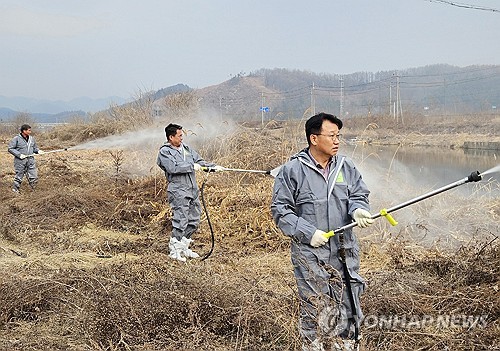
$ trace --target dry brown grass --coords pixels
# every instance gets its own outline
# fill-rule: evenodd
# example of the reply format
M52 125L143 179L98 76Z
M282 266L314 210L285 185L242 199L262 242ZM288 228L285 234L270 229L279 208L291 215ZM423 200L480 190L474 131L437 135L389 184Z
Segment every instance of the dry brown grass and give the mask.
M11 185L11 157L0 153L0 215L0 350L298 350L300 345L297 331L298 301L288 250L289 243L272 222L269 209L273 179L265 175L240 173L199 174L198 181L205 182L204 193L215 235L215 251L208 260L180 264L167 258L171 211L165 203L165 178L156 168L141 177L117 173L108 151L82 150L73 152L49 154L39 161L40 183L36 193L25 191L19 198L6 191ZM395 235L381 221L362 236L362 270L370 286L362 299L365 315L488 315L486 328L457 328L391 329L374 327L364 329L364 350L493 350L499 348L499 277L500 257L498 240L491 240L497 232L487 238L478 238L450 251L439 247L425 248L410 238L420 235L419 223L405 226ZM293 126L262 130L247 128L205 145L199 151L206 158L233 168L273 169L302 146L302 127ZM489 209L488 224L473 211L456 210L467 225L462 230L469 234L498 228L498 199L489 198L475 204ZM203 254L210 249L210 233L205 215L193 249ZM84 138L76 135L72 138L46 137L54 148L73 145ZM124 157L124 165L140 165L145 156L137 150Z
M357 137L367 143L382 145L431 146L449 148L462 148L465 141L486 142L495 142L500 143L500 118L496 115L490 115L464 116L439 116L425 117L420 115L416 116L407 116L403 123L395 121L392 117L384 116L376 116L358 117L345 120L347 137Z

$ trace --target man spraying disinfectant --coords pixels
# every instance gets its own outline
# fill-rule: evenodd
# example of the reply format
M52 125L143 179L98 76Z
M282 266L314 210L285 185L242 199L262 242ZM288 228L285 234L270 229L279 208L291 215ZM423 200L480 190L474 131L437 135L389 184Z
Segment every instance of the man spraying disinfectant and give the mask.
M360 304L360 297L365 287L365 281L359 274L359 244L352 230L347 230L344 236L335 236L330 240L329 230L347 224L354 220L357 225L364 228L374 223L369 212L369 191L354 163L346 157L338 154L343 123L335 115L320 113L307 120L305 128L308 147L292 157L280 170L275 180L271 210L275 222L285 235L291 237L291 257L297 284L300 301L299 331L302 338L302 351L325 351L326 344L333 344L336 350L356 350L360 339L359 328L362 315ZM329 314L335 318L335 323L330 323ZM348 293L342 293L344 284L348 288ZM339 313L331 312L332 307ZM328 326L332 330L323 330Z
M15 193L19 193L22 181L25 175L32 189L34 189L38 180L38 176L35 158L34 159L34 154L43 154L44 152L38 148L36 141L31 135L31 126L27 124L23 124L20 128L20 133L11 140L8 145L8 152L14 156L14 167L15 175L12 189Z
M183 133L182 126L175 124L169 124L165 129L165 134L168 141L160 147L157 159L157 165L163 170L168 181L167 192L167 197L173 213L172 224L173 228L169 245L169 257L180 261L185 262L187 258L199 258L198 254L190 249L189 246L193 241L192 236L199 226L201 213L201 206L198 193L199 191L195 175L195 170L201 170L203 166L208 172L209 169L216 172L223 171L223 167L218 166L213 163L205 161L194 149L183 143Z

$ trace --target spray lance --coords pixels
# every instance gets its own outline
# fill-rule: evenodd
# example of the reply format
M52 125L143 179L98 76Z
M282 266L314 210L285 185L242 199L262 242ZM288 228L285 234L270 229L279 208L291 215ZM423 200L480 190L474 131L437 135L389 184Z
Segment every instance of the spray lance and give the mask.
M281 166L278 167L271 170L261 170L245 169L229 168L223 167L221 171L243 172L250 173L257 173L271 175L272 177L276 177L281 167ZM200 169L206 172L215 172L215 168L211 167L203 167Z
M372 220L383 216L388 220L391 225L395 226L399 223L390 215L390 213L398 210L426 199L451 189L470 182L475 182L480 181L482 177L479 171L473 172L467 177L447 185L440 188L404 202L387 209L381 209L378 213L371 215ZM333 237L336 234L342 233L346 230L357 226L357 222L354 222L349 224L328 232L323 235L327 238Z
M65 148L63 149L59 149L47 151L43 151L43 153L35 154L31 154L25 156L27 157L32 157L46 154L51 153L61 152L69 150L67 149L69 148Z

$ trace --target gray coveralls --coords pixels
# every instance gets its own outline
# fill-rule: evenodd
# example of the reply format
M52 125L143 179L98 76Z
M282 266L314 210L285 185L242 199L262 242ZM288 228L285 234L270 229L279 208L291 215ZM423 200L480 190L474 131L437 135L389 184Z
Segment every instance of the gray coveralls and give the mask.
M316 338L341 337L345 339L353 337L352 332L355 323L359 327L362 316L360 305L360 297L365 287L365 281L359 274L359 246L356 238L351 229L344 231L344 243L347 265L351 278L351 283L357 315L354 319L345 283L342 263L339 259L339 235L335 235L323 246L316 248L310 246L311 239L317 228L326 232L343 226L352 222L351 214L358 208L369 210L369 192L359 172L349 158L339 155L333 156L327 180L321 173L309 155L307 148L292 157L281 169L275 180L271 210L275 222L285 235L291 237L291 257L301 302L299 328L302 337L305 343L313 342Z
M196 151L184 144L181 145L179 150L167 142L160 148L157 160L157 165L164 171L168 181L167 192L167 199L173 211L172 225L173 227L172 236L179 240L183 237L190 238L198 227L200 221L201 211L201 206L198 193L199 191L195 176L194 162L206 167L215 167L214 163L204 161Z
M35 157L31 156L21 160L20 156L21 154L28 155L37 154L39 150L35 140L32 136L29 136L27 142L21 134L14 137L8 144L8 150L14 157L14 167L15 175L13 185L14 190L19 190L23 178L26 174L29 183L32 188L34 188L38 179Z

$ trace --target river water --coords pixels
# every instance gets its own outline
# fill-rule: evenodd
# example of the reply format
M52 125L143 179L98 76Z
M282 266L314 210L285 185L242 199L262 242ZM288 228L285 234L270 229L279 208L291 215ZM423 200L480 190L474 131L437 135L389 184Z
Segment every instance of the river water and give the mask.
M384 182L395 186L408 185L426 191L436 189L467 177L474 171L484 172L495 167L500 164L500 156L497 151L481 150L472 150L412 147L378 146L356 146L348 145L342 147L342 153L352 157L361 170L364 170L363 175L367 183L374 185ZM480 185L500 182L500 171L486 175ZM477 191L474 183L463 184L458 190L464 194ZM491 196L499 196L494 191Z
M479 151L475 152L437 148L342 145L340 152L352 158L362 174L364 179L370 190L371 213L373 214L384 208L391 208L466 178L474 171L484 172L500 165L500 157L494 152ZM392 227L382 218L376 219L375 229L357 230L360 236L377 237L377 240L384 240L379 236L402 236L416 242L435 245L437 242L455 247L474 239L487 240L499 234L500 226L495 219L499 212L500 186L500 172L487 174L480 182L467 182L396 211L392 214L399 223L397 227Z

